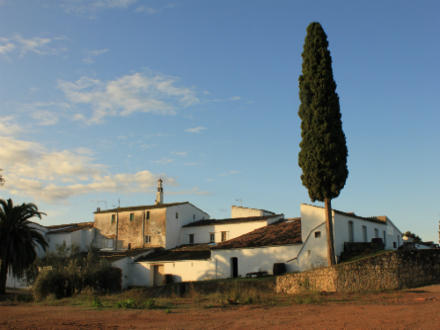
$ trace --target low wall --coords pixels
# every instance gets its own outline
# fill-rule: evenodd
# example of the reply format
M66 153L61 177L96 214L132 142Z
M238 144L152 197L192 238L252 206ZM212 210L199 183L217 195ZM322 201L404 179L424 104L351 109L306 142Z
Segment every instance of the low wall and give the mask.
M366 258L356 261L339 264L332 267L322 268L307 272L283 275L278 277L276 281L276 293L282 293L292 294L304 291L348 292L365 291L374 291L390 289L397 289L407 287L415 287L429 284L440 283L440 250L421 250L417 251L391 251L372 257Z

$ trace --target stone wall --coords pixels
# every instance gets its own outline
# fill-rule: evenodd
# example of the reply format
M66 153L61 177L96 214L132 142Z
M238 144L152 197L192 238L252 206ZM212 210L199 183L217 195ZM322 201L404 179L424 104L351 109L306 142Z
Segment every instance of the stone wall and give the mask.
M311 271L300 273L289 274L278 277L276 283L276 292L281 293L293 294L304 291L348 292L367 291L372 291L410 287L415 287L429 284L440 283L440 250L420 250L418 251L391 251L372 257L366 258L356 261L339 264L332 267L321 268Z

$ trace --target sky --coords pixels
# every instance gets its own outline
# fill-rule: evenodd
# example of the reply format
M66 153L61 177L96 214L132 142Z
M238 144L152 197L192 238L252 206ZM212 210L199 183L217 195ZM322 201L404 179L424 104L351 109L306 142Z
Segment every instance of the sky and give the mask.
M302 60L301 56L307 25L315 21L320 22L327 33L347 143L349 176L339 197L332 201L333 208L363 216L387 215L402 231L410 230L426 240L438 241L440 165L439 63L440 5L437 1L355 1L209 0L0 0L0 167L6 182L0 189L0 199L12 198L15 203L32 202L47 214L39 223L46 225L91 221L96 208L154 204L157 178L164 178L164 202L189 201L215 218L228 218L232 204L265 209L291 217L299 216L300 203L311 203L306 188L301 184L298 162L300 131L298 84Z

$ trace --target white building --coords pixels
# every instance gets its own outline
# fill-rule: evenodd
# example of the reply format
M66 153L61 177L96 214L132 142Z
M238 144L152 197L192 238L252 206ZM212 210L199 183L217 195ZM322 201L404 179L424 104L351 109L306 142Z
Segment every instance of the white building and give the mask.
M273 264L284 263L288 272L303 271L319 267L327 266L327 251L325 217L325 209L317 206L301 204L301 218L284 219L282 215L270 214L266 216L203 221L182 227L182 247L168 250L158 250L145 254L140 258L132 258L125 266L126 279L123 286L149 286L161 284L166 274L172 275L175 281L192 281L243 276L257 272L273 273ZM395 249L402 244L400 230L386 217L361 217L354 214L333 210L334 246L336 256L338 260L346 242L370 242L374 238L380 238L384 241L386 249ZM222 242L215 240L217 232L231 232L229 239ZM241 235L237 235L244 227L249 231ZM193 234L193 242L189 244L187 236ZM214 232L214 237L209 235Z

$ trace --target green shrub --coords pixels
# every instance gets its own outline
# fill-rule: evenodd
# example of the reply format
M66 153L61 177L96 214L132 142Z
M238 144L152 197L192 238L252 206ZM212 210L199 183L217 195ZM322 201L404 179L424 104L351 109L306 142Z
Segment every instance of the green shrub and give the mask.
M55 270L41 272L38 276L33 287L33 294L36 300L40 300L45 299L48 295L52 294L58 299L71 296L74 290L71 282L68 276L63 272Z

